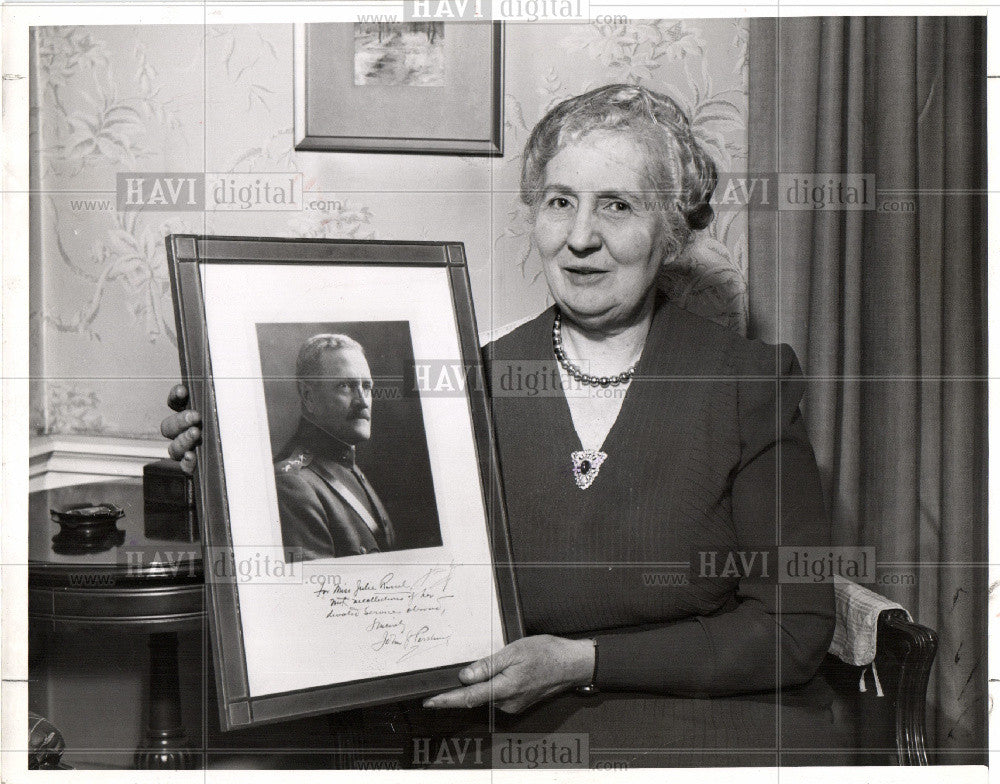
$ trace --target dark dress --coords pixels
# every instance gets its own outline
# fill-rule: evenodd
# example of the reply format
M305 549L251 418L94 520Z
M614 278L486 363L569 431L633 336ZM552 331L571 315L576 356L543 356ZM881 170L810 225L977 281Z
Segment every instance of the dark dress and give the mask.
M833 693L815 673L829 646L834 624L833 584L779 582L779 546L816 554L829 546L830 530L816 463L798 407L804 384L792 349L751 341L662 301L658 305L637 371L602 449L608 456L592 486L581 491L573 480L570 453L581 448L564 394L493 393L493 406L514 559L526 633L597 638L597 695L563 694L516 716L496 715L498 726L514 732L588 732L592 763L621 761L631 765L763 765L786 764L831 764L843 740L832 711ZM551 309L484 349L494 387L509 369L555 367L551 343ZM728 553L754 564L742 579L725 568Z

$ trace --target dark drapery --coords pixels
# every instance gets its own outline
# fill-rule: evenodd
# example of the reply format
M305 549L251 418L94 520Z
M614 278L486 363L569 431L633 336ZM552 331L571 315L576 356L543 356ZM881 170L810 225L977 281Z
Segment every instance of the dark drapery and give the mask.
M871 587L908 607L918 621L938 630L940 647L930 689L929 734L937 763L984 763L986 738L986 379L985 17L866 18L754 19L750 44L750 171L798 173L824 180L843 172L872 175L876 190L874 210L786 210L768 211L751 211L749 279L751 334L794 346L809 377L806 414L836 524L837 544L875 546L882 583Z

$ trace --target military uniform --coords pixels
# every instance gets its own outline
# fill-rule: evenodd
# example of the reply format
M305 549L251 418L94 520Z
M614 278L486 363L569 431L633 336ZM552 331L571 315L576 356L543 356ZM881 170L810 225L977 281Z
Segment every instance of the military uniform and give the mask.
M355 448L339 440L303 417L297 431L285 452L288 457L275 463L275 478L283 543L285 548L301 548L290 557L296 560L308 560L392 550L395 545L395 534L389 517L374 489L355 463Z

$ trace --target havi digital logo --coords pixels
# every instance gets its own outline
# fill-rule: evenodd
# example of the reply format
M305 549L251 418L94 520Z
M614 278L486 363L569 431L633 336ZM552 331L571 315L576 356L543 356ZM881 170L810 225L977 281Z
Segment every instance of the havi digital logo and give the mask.
M117 205L119 211L140 210L163 211L199 211L205 208L205 174L200 172L120 172L117 176Z

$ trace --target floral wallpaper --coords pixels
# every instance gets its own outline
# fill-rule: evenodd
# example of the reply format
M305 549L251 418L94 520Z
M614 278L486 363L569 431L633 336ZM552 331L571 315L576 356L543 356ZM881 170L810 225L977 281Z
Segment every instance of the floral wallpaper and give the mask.
M529 243L527 216L517 196L522 147L534 123L559 100L605 83L642 83L675 97L692 117L696 134L714 156L721 171L746 170L747 26L744 20L639 20L628 24L506 24L503 159L294 152L292 145L292 25L46 27L33 29L33 156L37 195L32 204L32 366L40 377L33 386L32 426L35 433L83 433L141 437L156 436L167 389L180 375L163 236L171 232L458 241L465 243L480 330L486 332L531 315L549 304L538 260ZM308 208L298 212L229 211L199 212L117 211L115 192L118 172L292 172L301 175ZM740 330L746 326L746 212L722 211L678 266L664 275L663 286L677 302Z

